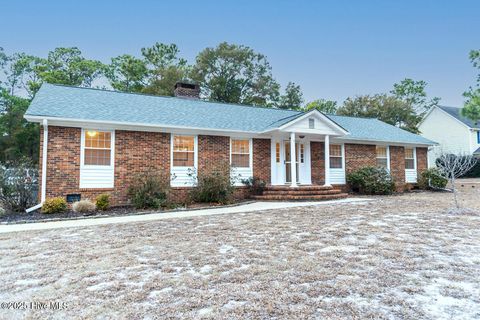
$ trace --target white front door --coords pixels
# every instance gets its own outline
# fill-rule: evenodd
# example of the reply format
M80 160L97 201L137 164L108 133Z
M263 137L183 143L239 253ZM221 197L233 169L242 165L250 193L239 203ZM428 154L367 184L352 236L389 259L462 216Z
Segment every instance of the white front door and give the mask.
M290 141L281 139L272 139L271 152L272 161L271 169L272 185L280 185L291 184L291 169L292 163L290 155ZM310 143L310 142L301 140L296 142L296 159L295 163L297 171L297 183L302 184L311 184Z
M289 184L290 183L292 182L291 167L292 166L291 151L290 141L284 141L284 149L285 153L284 157L285 183ZM299 147L300 143L296 142L295 147L296 161L293 162L296 166L297 173L296 178L298 184L300 182L299 165Z

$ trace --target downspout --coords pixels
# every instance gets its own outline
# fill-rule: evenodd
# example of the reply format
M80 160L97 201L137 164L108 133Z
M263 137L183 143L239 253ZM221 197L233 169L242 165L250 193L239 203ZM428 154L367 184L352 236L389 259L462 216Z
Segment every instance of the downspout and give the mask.
M43 119L43 134L42 165L41 188L41 199L40 203L30 208L26 209L27 214L28 213L37 210L41 208L46 198L46 188L47 168L47 164L48 136L48 123L47 119Z

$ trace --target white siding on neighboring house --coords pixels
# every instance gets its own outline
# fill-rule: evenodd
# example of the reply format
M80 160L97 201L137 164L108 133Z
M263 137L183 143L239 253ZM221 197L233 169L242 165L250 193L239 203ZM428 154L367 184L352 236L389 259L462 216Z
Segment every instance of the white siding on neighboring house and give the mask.
M438 108L434 108L427 116L420 125L419 128L422 136L440 144L430 148L428 154L428 162L430 166L434 166L438 155L445 152L457 154L462 153L464 154L472 152L471 147L472 134L468 126Z
M114 165L115 143L115 131L108 131L104 130L98 131L94 129L82 129L81 135L81 150L80 155L81 159L80 164L80 180L79 187L82 188L101 189L114 188ZM85 141L87 132L109 132L111 137L110 146L110 165L91 165L85 163ZM96 149L100 151L104 149Z
M480 148L480 138L479 136L480 130L474 129L473 128L471 132L470 147L470 153L472 153L476 151L476 150Z

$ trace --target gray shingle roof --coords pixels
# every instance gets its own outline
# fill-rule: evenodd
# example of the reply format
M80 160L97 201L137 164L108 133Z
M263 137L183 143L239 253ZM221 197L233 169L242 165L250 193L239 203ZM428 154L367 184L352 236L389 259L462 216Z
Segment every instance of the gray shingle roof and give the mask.
M363 118L343 116L333 115L326 115L331 119L349 131L350 135L343 137L346 139L386 142L408 143L427 144L431 145L436 143L421 136L401 129L386 123L377 119L369 118Z
M446 112L453 117L457 119L471 128L473 128L480 129L480 124L476 123L470 119L465 117L461 115L461 108L442 106L438 106L440 109Z
M258 133L277 128L304 114L304 112L223 103L209 102L198 100L127 93L103 90L44 84L36 95L27 111L25 116L41 116L79 120L104 121L134 124L165 126L178 126L182 127ZM363 140L418 144L434 144L432 141L374 119L327 115L332 120L350 133L346 138L356 140Z

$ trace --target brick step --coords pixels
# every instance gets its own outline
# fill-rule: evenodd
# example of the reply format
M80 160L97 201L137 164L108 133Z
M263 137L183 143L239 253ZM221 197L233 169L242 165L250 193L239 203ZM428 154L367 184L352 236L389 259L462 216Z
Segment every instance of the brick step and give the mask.
M263 191L263 195L326 195L337 194L342 193L342 191L337 189L319 190L304 190L300 189L300 190L269 190Z
M305 185L307 186L292 187L288 186L267 186L264 191L292 191L297 190L301 191L314 190L330 190L334 188L331 186L310 185Z
M314 201L323 200L331 200L347 198L349 194L343 193L338 194L324 195L262 195L252 196L252 198L256 200L269 201L289 201L294 200L301 201L316 200Z

